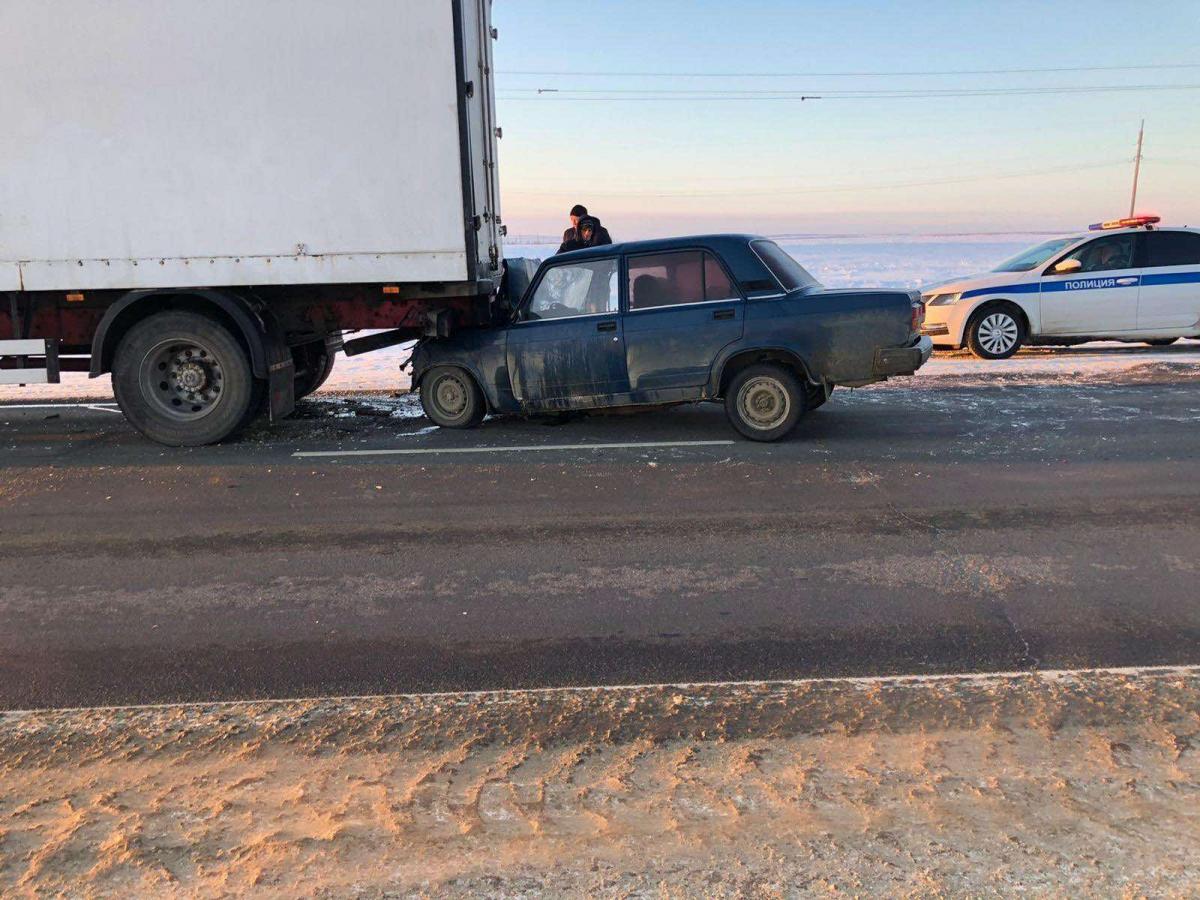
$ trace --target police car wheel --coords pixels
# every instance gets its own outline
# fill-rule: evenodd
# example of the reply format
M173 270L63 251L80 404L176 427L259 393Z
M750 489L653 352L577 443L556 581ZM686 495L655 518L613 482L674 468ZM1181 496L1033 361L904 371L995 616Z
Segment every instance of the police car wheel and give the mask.
M1006 304L986 306L974 314L967 328L967 345L971 352L979 358L992 360L1009 358L1020 348L1026 337L1021 316L1010 306Z
M420 399L426 415L438 426L449 428L469 428L478 425L486 416L486 403L482 393L470 374L461 368L453 366L438 366L423 376L420 386Z

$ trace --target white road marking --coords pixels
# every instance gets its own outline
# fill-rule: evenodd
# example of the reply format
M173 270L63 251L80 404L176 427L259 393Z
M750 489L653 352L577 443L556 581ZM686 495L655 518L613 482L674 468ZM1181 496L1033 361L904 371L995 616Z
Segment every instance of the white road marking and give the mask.
M294 452L291 456L299 458L319 458L351 456L425 455L549 451L573 451L713 446L723 446L735 444L734 440L710 440L700 441L627 442L623 443L535 445L455 448L421 448Z
M51 409L78 408L96 411L110 412L120 414L120 411L116 403L58 403L36 404L0 404L0 412L11 409Z
M0 719L31 714L212 708L217 707L231 708L317 702L404 701L439 699L475 700L486 699L501 701L509 698L558 694L622 692L661 689L693 690L711 688L777 688L800 687L821 684L867 687L916 683L997 683L1031 678L1048 681L1099 675L1147 678L1200 677L1200 665L1163 665L1158 666L1104 667L1064 669L872 676L816 677L793 679L646 683L412 693L389 693L212 701L79 707L50 707L19 710L0 710Z

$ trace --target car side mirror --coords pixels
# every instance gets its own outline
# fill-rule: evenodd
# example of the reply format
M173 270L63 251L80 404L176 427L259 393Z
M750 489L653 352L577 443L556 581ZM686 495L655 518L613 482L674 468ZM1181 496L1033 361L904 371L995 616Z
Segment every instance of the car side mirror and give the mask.
M1082 267L1081 261L1077 259L1072 258L1063 260L1056 264L1052 270L1053 274L1067 274L1080 271Z

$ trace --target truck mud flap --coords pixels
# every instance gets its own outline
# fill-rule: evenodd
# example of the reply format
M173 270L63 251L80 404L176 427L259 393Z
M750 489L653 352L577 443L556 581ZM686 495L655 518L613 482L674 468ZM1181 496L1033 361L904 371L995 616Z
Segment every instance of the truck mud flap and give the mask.
M295 406L295 366L291 350L285 340L283 331L273 315L263 311L261 315L264 328L263 346L266 356L268 375L268 409L269 419L273 423L291 414Z

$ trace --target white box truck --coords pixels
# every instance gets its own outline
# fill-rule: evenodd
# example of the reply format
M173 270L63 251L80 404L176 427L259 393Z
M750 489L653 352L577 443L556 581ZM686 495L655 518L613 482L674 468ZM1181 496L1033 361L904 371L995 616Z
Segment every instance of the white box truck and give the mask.
M497 181L490 0L4 0L0 5L0 207L0 384L54 380L64 368L112 374L116 399L129 421L149 438L176 446L224 440L262 411L277 419L324 380L347 331L384 332L344 344L348 354L490 321L502 271L502 234Z

